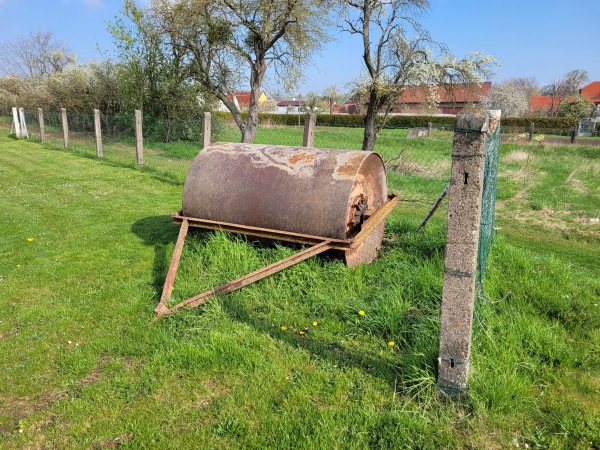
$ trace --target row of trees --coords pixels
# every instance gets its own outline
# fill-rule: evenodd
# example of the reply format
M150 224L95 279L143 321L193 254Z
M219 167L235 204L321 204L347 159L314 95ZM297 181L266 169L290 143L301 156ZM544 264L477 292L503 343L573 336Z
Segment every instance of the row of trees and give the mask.
M161 60L160 67L166 67L176 85L191 84L199 89L201 97L207 100L218 99L228 108L241 131L243 142L252 142L258 124L259 98L264 83L268 77L288 91L301 77L300 67L304 67L312 55L329 37L327 31L337 27L361 43L364 72L354 83L354 92L365 106L364 116L365 126L363 149L372 151L379 129L383 127L396 99L408 85L474 83L489 77L496 62L492 57L475 52L459 60L442 43L436 42L420 24L419 19L429 8L428 0L265 0L261 1L205 0L148 0L141 9L133 0L125 0L121 17L111 27L120 49L120 58L132 67L139 63L141 68L152 69L155 60ZM251 92L247 115L243 115L230 94L245 84Z
M360 43L364 72L354 83L354 91L364 105L365 134L363 148L369 150L373 148L378 131L384 124L395 100L406 86L412 84L451 84L459 82L478 82L490 76L496 60L478 52L459 60L450 53L446 46L435 41L421 25L418 18L430 7L427 0L264 0L147 0L141 8L134 0L123 0L121 15L109 25L118 49L119 64L98 65L84 72L96 72L98 67L117 76L119 93L114 107L127 109L132 105L150 115L176 117L184 112L189 117L190 101L206 105L217 99L227 106L241 131L243 142L252 142L258 122L258 99L267 78L288 92L302 76L300 70L329 38L329 30L340 29ZM248 86L251 93L247 115L243 115L230 93ZM47 78L46 73L39 73L41 79L75 76L62 66ZM45 81L36 84L35 90L49 83Z
M195 86L174 79L164 61L156 59L151 66L148 61L141 63L135 60L114 62L110 60L78 64L75 56L68 46L58 40L50 33L34 33L27 36L0 46L0 69L4 70L0 79L0 113L8 115L11 107L17 105L30 109L43 108L50 111L64 107L72 111L87 112L96 108L109 115L132 114L135 109L143 109L148 116L164 119L199 118L203 110L197 100L198 90Z
M0 59L11 76L0 79L0 96L5 103L15 104L17 99L27 98L32 104L18 103L26 107L67 108L75 110L98 108L109 115L140 109L148 116L167 119L192 118L219 100L228 108L241 132L243 142L252 142L258 125L259 97L267 80L287 91L291 90L302 76L300 68L306 66L311 57L329 38L329 30L340 29L347 38L357 40L364 69L353 84L353 95L361 107L365 125L363 149L372 150L379 132L398 98L409 85L443 85L450 90L456 83L477 83L490 77L497 63L494 58L480 53L472 53L458 60L443 43L435 41L419 20L430 6L427 0L185 0L146 0L141 7L135 0L123 0L120 15L109 25L117 50L117 62L74 64L75 58L65 45L56 41L47 33L32 34L26 43L12 42L0 49ZM518 79L495 86L487 101L489 107L504 109L505 115L520 115L537 89L532 79ZM577 88L588 75L575 70L557 84L543 89L558 99ZM243 114L231 93L249 88L251 94L247 114ZM324 96L330 108L339 98L334 89ZM319 99L317 95L309 95L305 102L308 108Z

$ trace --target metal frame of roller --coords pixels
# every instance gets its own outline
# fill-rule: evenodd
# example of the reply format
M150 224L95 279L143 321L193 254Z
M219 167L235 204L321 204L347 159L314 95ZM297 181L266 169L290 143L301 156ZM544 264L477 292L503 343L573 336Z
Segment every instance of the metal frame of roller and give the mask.
M333 249L342 251L348 266L371 262L377 255L377 248L381 245L386 218L399 200L396 196L388 196L385 169L380 156L372 152L296 147L287 147L252 144L221 144L207 147L198 154L187 174L182 197L182 211L173 214L174 222L182 224L160 301L155 310L155 320L180 308L197 306L204 303L213 295L231 292L322 252ZM172 307L168 305L183 247L189 226L244 234L261 238L304 244L309 247L285 259L184 301Z

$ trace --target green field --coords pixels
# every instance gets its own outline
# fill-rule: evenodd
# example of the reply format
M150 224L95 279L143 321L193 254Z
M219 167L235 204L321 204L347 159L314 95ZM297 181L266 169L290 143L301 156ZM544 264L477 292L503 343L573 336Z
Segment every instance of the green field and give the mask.
M514 448L599 449L600 441L600 148L503 144L497 204L497 233L484 283L489 298L478 303L469 391L466 397L452 400L441 395L436 386L436 373L446 214L442 209L420 235L413 232L423 216L422 208L403 201L389 218L381 257L371 265L349 269L336 259L317 257L197 309L183 311L149 326L160 294L178 231L168 215L180 208L182 184L151 167L141 170L114 159L94 160L84 151L67 151L12 139L5 128L0 130L0 403L0 448L230 448L277 449ZM269 248L220 233L195 232L187 241L173 294L177 301L293 253L285 246ZM405 182L406 177L439 178L426 171L401 165L388 172L391 190L418 190L418 182ZM379 143L385 158L392 158L401 141L391 134L392 144ZM354 142L354 132L331 131L339 142ZM449 150L444 143L435 145L440 152Z

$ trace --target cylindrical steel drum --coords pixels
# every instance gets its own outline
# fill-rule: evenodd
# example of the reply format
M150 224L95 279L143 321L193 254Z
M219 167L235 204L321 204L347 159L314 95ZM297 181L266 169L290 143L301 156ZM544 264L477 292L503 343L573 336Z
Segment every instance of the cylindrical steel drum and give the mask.
M360 230L362 216L367 209L374 210L387 201L387 185L384 165L380 156L372 152L316 148L292 147L252 144L217 144L205 148L197 155L188 172L183 189L182 212L184 216L338 239L348 239ZM383 231L383 224L370 241L378 241L368 245L375 248L380 245Z

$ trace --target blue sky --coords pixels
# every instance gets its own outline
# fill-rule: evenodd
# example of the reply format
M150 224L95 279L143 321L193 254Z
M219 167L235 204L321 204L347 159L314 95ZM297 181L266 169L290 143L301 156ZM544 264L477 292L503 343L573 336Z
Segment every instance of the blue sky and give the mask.
M430 0L431 8L421 21L436 40L446 43L452 52L461 57L472 51L481 50L494 57L503 65L497 69L498 76L490 81L498 82L504 79L524 76L536 78L542 86L574 69L587 70L591 80L600 80L600 64L598 40L600 36L600 0L574 0L567 2L563 0L487 0L483 1L451 0ZM49 31L73 50L82 63L91 59L100 60L112 54L112 40L106 29L106 22L119 14L121 0L0 0L0 43L39 31ZM337 36L313 61L313 65L305 69L306 79L298 91L303 92L312 91L320 92L329 85L336 84L341 89L355 78L361 68L360 43L346 34L333 33ZM277 89L270 83L265 88L268 92ZM106 53L99 53L98 48Z

